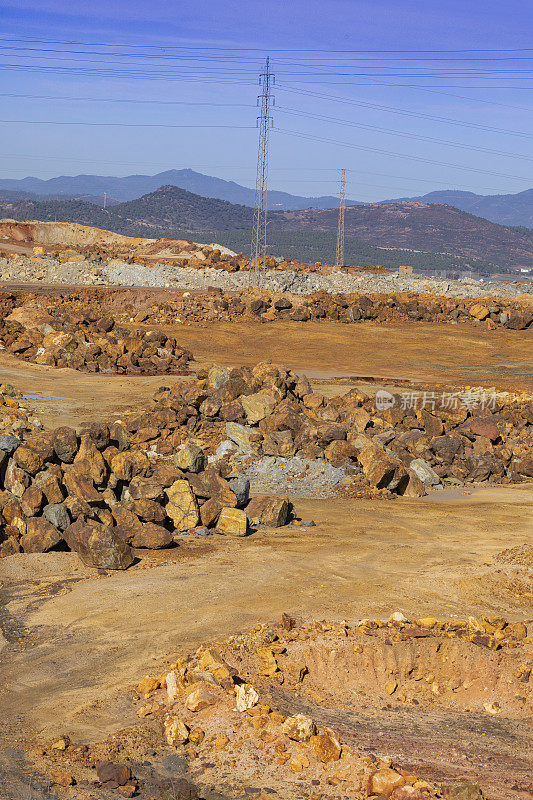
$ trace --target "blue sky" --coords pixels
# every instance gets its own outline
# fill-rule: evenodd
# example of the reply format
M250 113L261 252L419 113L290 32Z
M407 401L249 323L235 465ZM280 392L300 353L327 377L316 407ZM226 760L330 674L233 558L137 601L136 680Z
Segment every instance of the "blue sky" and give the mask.
M336 169L348 167L348 195L354 199L371 200L424 193L433 189L458 188L487 194L520 191L533 186L532 126L533 48L533 4L521 1L371 0L212 1L125 0L82 2L16 0L0 3L1 149L1 175L13 178L85 173L120 175L187 167L251 186L255 181L257 76L266 55L270 55L276 77L274 127L271 138L270 187L308 195L336 194Z

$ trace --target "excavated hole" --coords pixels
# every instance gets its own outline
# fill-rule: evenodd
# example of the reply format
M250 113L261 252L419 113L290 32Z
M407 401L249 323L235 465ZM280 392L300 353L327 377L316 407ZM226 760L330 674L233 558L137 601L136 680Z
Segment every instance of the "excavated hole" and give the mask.
M480 783L487 798L526 800L531 782L531 751L532 679L527 669L533 666L531 645L527 642L495 651L475 644L466 638L448 638L442 634L396 642L396 633L384 627L367 636L358 629L349 629L345 637L338 629L327 632L306 630L283 637L275 654L279 672L267 677L261 674L259 653L240 655L243 666L249 667L249 679L272 706L289 715L301 713L339 732L343 741L361 753L379 755L385 753L412 771L433 782L471 780ZM298 669L304 665L307 671L302 681L298 680Z
M290 643L285 654L278 658L281 667L283 662L305 664L308 672L303 683L306 689L313 691L335 705L362 708L381 707L385 704L406 704L420 708L481 711L488 712L485 705L498 702L498 708L491 709L512 718L523 718L531 714L531 698L527 701L528 685L519 681L515 674L523 659L523 655L507 649L494 652L464 639L451 639L431 637L403 642L392 642L389 637L367 636L362 635L332 642L321 639Z

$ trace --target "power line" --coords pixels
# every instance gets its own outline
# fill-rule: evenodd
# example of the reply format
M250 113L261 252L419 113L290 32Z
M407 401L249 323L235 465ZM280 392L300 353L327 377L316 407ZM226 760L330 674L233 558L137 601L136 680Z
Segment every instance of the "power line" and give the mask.
M390 54L407 53L472 53L533 52L533 48L472 48L438 49L434 48L428 49L361 49L363 48L337 50L330 48L326 49L312 48L268 48L271 53L283 52L294 53L343 53L347 54L360 53L386 53ZM76 45L85 46L124 47L149 48L163 49L160 41L153 45L146 43L141 44L112 42L84 42L69 40L38 39L33 37L14 37L9 35L0 36L0 40L52 44ZM164 49L197 50L201 51L205 50L212 51L232 49L234 45L224 47L215 45L164 45ZM244 52L264 52L264 48L250 47L239 45L239 49Z
M403 158L429 164L468 171L516 180L524 181L523 176L517 176L484 170L464 165L453 164L427 159L419 156L404 154L386 150L350 143L340 141L289 130L276 127L275 129L280 132L285 134L323 143L327 143L359 150L374 152L385 155Z
M260 101L260 116L258 117L259 137L255 197L255 205L253 223L251 250L251 259L256 271L258 284L259 280L261 261L265 262L267 243L267 191L269 144L269 132L273 122L271 111L273 100L271 93L271 86L274 81L274 77L270 71L270 60L267 56L264 71L259 78L262 85L262 91L258 101Z
M410 116L443 123L456 125L509 135L514 135L527 138L533 138L533 135L525 132L499 128L478 123L461 120L454 118L439 116L375 102L335 95L331 95L326 93L286 86L282 84L277 87L283 91L287 91L311 97L360 107L402 115Z
M340 174L340 193L338 219L337 239L336 250L336 264L339 268L344 266L344 229L345 207L345 196L346 174L346 169L343 168L339 170Z
M276 111L296 116L302 116L321 121L354 127L367 130L373 130L396 136L428 142L480 152L513 158L533 161L533 157L509 152L495 150L475 145L468 145L458 142L453 142L449 141L403 131L347 120L337 118L319 114L278 106Z
M217 128L240 129L254 129L254 126L225 125L215 124L180 124L158 123L128 123L106 122L83 122L47 120L48 121L30 120L0 120L0 124L22 124L83 126L98 127L159 128Z
M17 94L13 93L0 93L0 97L5 97L17 99L33 99L54 100L76 102L96 102L100 103L107 102L113 103L136 104L173 105L220 107L233 107L254 108L255 106L249 103L223 103L207 101L170 101L147 99L111 98L93 98L66 96L48 95Z

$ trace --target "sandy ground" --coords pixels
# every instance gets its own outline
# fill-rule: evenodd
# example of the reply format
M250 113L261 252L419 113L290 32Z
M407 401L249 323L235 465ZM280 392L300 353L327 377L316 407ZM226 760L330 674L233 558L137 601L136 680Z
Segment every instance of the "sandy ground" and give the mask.
M214 536L198 544L190 540L174 550L152 554L139 551L139 562L126 572L102 576L83 566L73 553L12 556L0 562L0 593L5 604L0 619L4 631L0 711L10 745L21 739L47 743L63 730L79 741L95 740L134 721L127 691L144 673L156 673L166 657L185 653L203 641L225 637L261 621L277 619L284 610L301 617L354 620L366 616L386 616L398 609L408 616L499 615L518 620L531 615L531 578L523 570L493 563L494 554L532 539L533 531L533 484L435 492L422 500L297 500L297 511L305 521L316 520L316 527L264 531L242 540ZM494 331L444 325L341 325L333 323L246 324L176 325L181 342L194 352L199 363L252 364L267 357L312 376L322 391L340 391L343 385L323 382L335 376L359 376L385 381L435 382L452 388L467 385L531 391L530 332ZM0 380L51 399L27 400L47 425L78 424L85 419L118 419L131 407L144 407L156 388L177 379L170 376L128 377L87 374L30 365L0 351Z
M262 621L278 618L284 610L308 618L348 619L387 615L398 609L408 616L492 614L521 619L530 602L511 588L514 569L491 567L492 557L505 548L526 542L533 532L533 486L487 488L453 499L439 492L439 501L299 501L298 510L305 521L316 520L316 528L266 531L239 541L215 536L195 551L192 544L154 555L143 554L134 568L104 577L81 565L74 553L12 556L2 562L2 587L6 601L5 631L10 642L4 649L4 680L0 697L3 720L14 725L23 719L26 728L45 741L64 729L86 740L124 724L125 689L142 675L160 665L165 656L183 653L203 641L221 638ZM422 514L425 502L432 505Z
M190 324L173 326L172 331L184 346L191 349L199 363L217 363L230 365L253 364L268 358L317 379L344 376L375 379L375 384L411 381L435 384L456 389L465 386L483 386L509 391L533 391L533 369L530 354L533 349L533 331L486 331L464 326L417 324L381 325L377 324L345 325L328 322L291 324L271 323L214 323L203 326ZM52 399L28 401L39 413L45 424L55 426L59 417L66 424L74 425L87 419L118 419L129 408L143 406L152 396L155 389L177 379L172 376L130 377L85 373L28 364L4 351L0 351L0 382L10 382L27 393L39 393Z

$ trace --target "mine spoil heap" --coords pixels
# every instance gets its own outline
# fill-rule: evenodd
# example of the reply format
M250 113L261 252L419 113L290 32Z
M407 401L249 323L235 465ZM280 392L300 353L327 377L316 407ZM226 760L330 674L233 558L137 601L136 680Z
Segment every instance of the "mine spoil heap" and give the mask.
M341 323L361 323L368 320L383 322L441 322L484 325L488 331L499 327L523 331L533 323L533 313L519 305L493 299L484 303L441 298L328 295L325 291L303 299L246 292L230 296L217 291L195 296L185 293L170 301L160 302L146 311L137 311L117 295L117 309L112 309L115 299L112 293L97 298L91 292L44 299L30 293L0 293L0 344L18 358L45 366L68 367L82 371L115 374L186 374L193 354L181 346L176 336L159 329L139 328L143 323L156 326L188 322L206 324L212 321L306 322L313 320L332 320Z
M312 391L309 380L266 361L255 366L230 369L216 366L198 372L196 378L158 389L148 410L111 423L92 423L76 430L64 426L51 431L35 431L15 396L3 395L2 428L6 431L0 438L2 536L1 555L69 548L78 552L86 563L103 568L127 568L133 561L130 547L162 548L171 545L182 531L213 528L220 534L245 535L253 524L278 526L288 522L289 499L257 498L249 502L249 483L230 462L231 456L244 456L253 461L269 456L323 459L334 465L343 465L350 480L342 489L375 491L386 497L425 495L427 487L445 482L459 484L468 481L514 482L533 476L532 447L533 405L529 402L498 404L493 409L468 408L465 403L433 411L403 407L399 396L394 407L378 412L373 399L357 389L331 399Z

